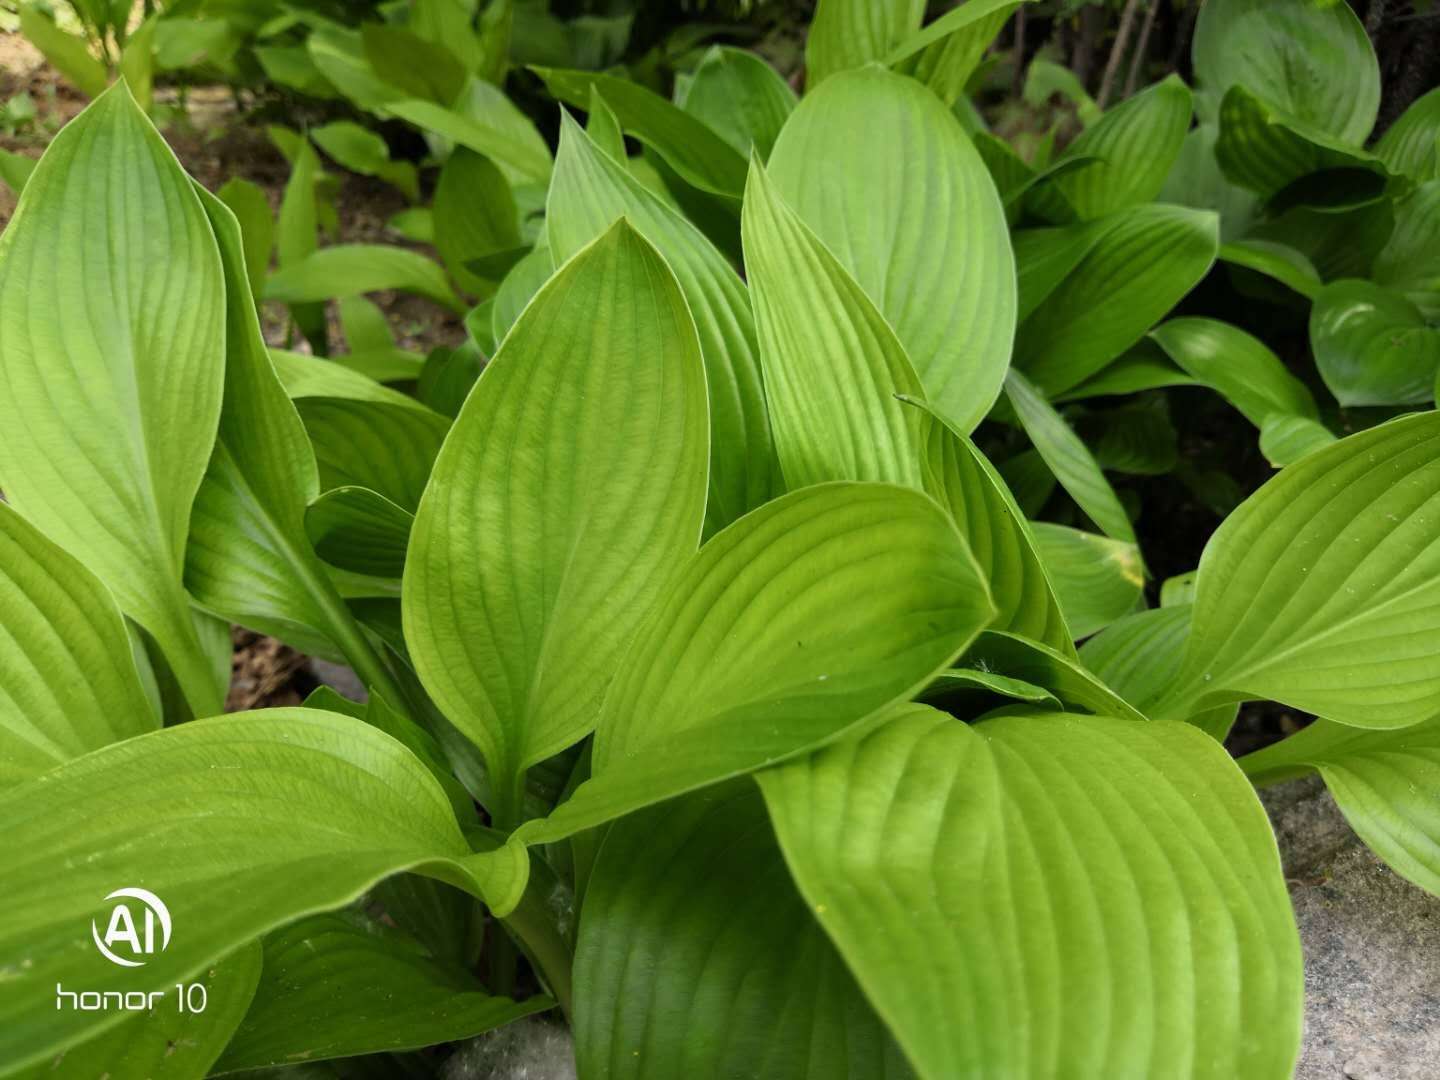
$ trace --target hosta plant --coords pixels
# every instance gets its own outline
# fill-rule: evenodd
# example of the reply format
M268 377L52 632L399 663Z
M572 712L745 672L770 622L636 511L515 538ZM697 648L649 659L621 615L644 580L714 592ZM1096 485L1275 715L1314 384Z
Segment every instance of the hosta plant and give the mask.
M1191 578L1148 611L1135 518L1056 403L1111 370L1209 268L1219 239L1214 215L1155 200L1169 168L1087 178L1106 139L1034 191L1033 211L1076 220L1024 225L995 180L996 154L953 111L980 54L1014 5L974 0L928 26L867 22L871 5L825 0L816 19L804 98L737 59L718 90L696 76L683 108L613 76L546 71L566 110L545 184L543 231L468 323L494 349L479 375L423 369L411 395L350 364L265 347L256 292L295 307L370 290L291 247L269 268L268 219L192 183L123 84L109 89L59 135L31 176L0 247L0 847L7 915L0 930L0 1074L24 1076L435 1076L445 1047L515 1022L568 1025L579 1077L1286 1077L1297 1059L1303 988L1300 947L1274 840L1254 787L1317 770L1376 853L1420 887L1440 891L1440 832L1431 798L1440 736L1440 414L1415 410L1298 454L1218 527ZM351 666L367 687L364 704L322 688L302 707L222 715L232 622ZM1034 522L980 444L1012 445L1022 434L1077 507L1069 521ZM1238 764L1221 745L1243 701L1276 700L1321 719ZM1174 343L1208 335L1214 357L1243 364L1265 346L1227 323L1168 321L1152 337L1188 371L1205 363ZM1209 377L1247 414L1290 388L1274 355ZM1162 110L1170 142L1186 137L1190 91L1169 80L1108 112ZM659 192L620 134L645 142L687 186ZM312 190L282 207L280 229L315 239ZM1152 258L1146 281L1117 281L1104 250ZM753 105L728 129L711 93ZM432 262L435 299L462 307L452 281ZM301 183L315 155L301 140L291 147ZM1116 610L1113 565L1132 586Z

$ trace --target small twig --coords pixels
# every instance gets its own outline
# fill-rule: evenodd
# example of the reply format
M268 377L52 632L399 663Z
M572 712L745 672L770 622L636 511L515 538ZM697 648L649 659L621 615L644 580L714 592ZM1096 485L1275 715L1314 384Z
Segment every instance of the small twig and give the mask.
M1135 92L1148 50L1149 42L1161 0L1152 0L1148 6L1127 77L1123 96L1128 99Z
M1120 23L1103 75L1096 101L1098 106L1103 110L1106 106L1112 90L1122 57L1128 44L1134 21L1138 0L1126 0Z

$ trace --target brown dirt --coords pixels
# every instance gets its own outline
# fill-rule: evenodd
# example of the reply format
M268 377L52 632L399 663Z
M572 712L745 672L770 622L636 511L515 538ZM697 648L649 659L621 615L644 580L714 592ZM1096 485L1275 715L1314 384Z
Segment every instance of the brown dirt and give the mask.
M299 705L318 683L309 670L306 657L274 639L233 626L231 634L234 647L231 682L226 702L226 712L234 712L267 707L285 707Z

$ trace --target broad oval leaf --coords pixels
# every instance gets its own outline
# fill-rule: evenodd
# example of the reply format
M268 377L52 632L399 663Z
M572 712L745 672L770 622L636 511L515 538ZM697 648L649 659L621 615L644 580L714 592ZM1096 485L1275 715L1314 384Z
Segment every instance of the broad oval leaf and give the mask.
M1184 317L1166 321L1150 333L1149 338L1163 349L1166 355L1192 377L1221 394L1258 428L1263 428L1268 418L1275 414L1318 419L1318 412L1310 392L1263 342L1235 326L1210 318Z
M1053 183L1081 219L1098 218L1128 206L1151 201L1158 195L1180 150L1191 119L1191 94L1183 82L1173 75L1107 111L1102 118L1079 135L1056 164L1086 156L1100 159L1098 163L1054 179Z
M435 192L433 210L436 246L452 275L467 292L484 295L493 290L493 283L465 268L468 262L521 247L518 209L510 186L497 166L489 159L461 146L455 150L442 168Z
M751 1080L898 1080L913 1073L794 887L754 784L743 778L625 818L608 828L586 891L576 954L576 1055L580 1076L617 1080L747 1077Z
M807 90L812 91L832 75L886 59L896 48L919 31L925 12L925 0L896 0L886 3L875 3L870 0L819 0L807 34L805 56Z
M1032 526L1040 554L1071 633L1078 639L1088 637L1133 611L1143 600L1145 570L1135 544L1047 522L1036 522Z
M1421 404L1433 400L1436 375L1440 368L1440 331L1429 326L1421 312L1402 294L1364 280L1348 279L1330 283L1316 296L1309 323L1311 344L1319 372L1336 399L1344 406Z
M549 842L665 799L756 769L832 739L915 692L948 664L993 617L994 610L977 566L949 519L933 501L918 492L883 484L831 483L794 491L754 511L707 542L650 612L606 696L593 754L594 776L547 819L524 826L517 835L526 842ZM839 604L847 617L832 617Z
M0 670L0 789L25 780L89 751L158 727L159 721L145 693L122 615L111 595L83 564L44 537L37 529L4 503L0 503Z
M858 282L893 327L925 389L925 396L967 433L979 423L1000 392L1013 339L1016 304L1014 269L1004 211L985 165L953 116L931 93L910 79L872 67L836 76L802 101L777 140L768 168L777 191ZM837 364L841 357L818 357Z
M1414 101L1406 110L1386 131L1374 148L1374 153L1394 171L1420 182L1440 179L1440 87L1436 87Z
M1308 175L1325 170L1353 169L1382 171L1379 162L1370 155L1284 113L1279 112L1240 85L1230 87L1222 99L1219 112L1219 132L1215 146L1216 158L1228 179L1269 199ZM1376 190L1384 186L1381 177L1373 181Z
M498 853L473 857L440 787L415 757L399 743L355 718L306 709L272 709L187 723L113 744L0 794L0 819L8 823L0 840L10 913L1 932L0 1006L11 1021L0 1030L0 1057L11 1066L27 1064L121 1022L125 1013L56 1010L56 984L100 992L164 990L193 976L236 947L299 916L344 905L385 876L407 869L427 873L508 909L524 882L525 863ZM138 968L116 967L92 948L90 921L108 913L105 897L122 882L140 882L165 901L176 929L169 946ZM136 844L137 835L164 836L164 843Z
M561 139L547 207L547 231L555 257L564 261L622 217L659 249L677 278L694 318L705 365L711 428L709 491L706 510L706 533L716 532L783 490L767 410L750 298L744 282L709 240L677 211L639 184L620 163L609 157L567 115L562 117Z
M86 564L114 593L122 609L157 640L196 714L219 711L223 696L199 644L181 577L191 508L215 440L224 378L224 283L214 237L202 206L175 157L122 85L105 93L55 138L28 182L14 217L0 238L0 406L8 411L0 430L0 484L9 502L57 543Z
M961 662L961 667L1015 679L1046 689L1069 710L1139 721L1147 718L1098 678L1074 656L1074 650L1063 652L1019 634L997 630L990 630L981 634L964 655Z
M714 46L705 55L684 87L678 103L684 111L699 118L747 158L752 150L763 160L768 159L776 139L796 104L795 92L764 59L749 51L725 46Z
M1351 145L1362 145L1373 128L1380 101L1380 70L1366 32L1348 3L1319 4L1306 0L1209 0L1201 10L1192 45L1193 64L1198 80L1216 102L1238 84L1288 115Z
M1286 468L1237 509L1210 538L1201 561L1188 651L1162 712L1178 717L1229 701L1264 697L1358 727L1393 728L1424 721L1440 713L1440 547L1435 525L1440 512L1440 413L1428 412L1395 420L1311 453Z
M413 515L384 496L365 487L345 486L328 491L309 506L305 518L305 529L317 555L332 565L357 573L381 577L400 578L403 573Z
M453 291L443 270L438 264L415 251L385 245L356 243L334 245L314 251L301 259L287 264L269 276L263 298L290 304L301 304L389 289L413 292L462 314L467 310Z
M884 59L887 65L922 82L948 107L955 107L962 100L968 83L977 67L1014 10L1022 4L1034 0L967 0L899 43Z
M1057 1075L1210 1077L1288 1075L1299 1048L1303 975L1298 938L1269 822L1252 790L1218 743L1182 725L1053 714L1007 716L970 726L925 709L758 777L787 861L803 894L922 1076L932 1078Z
M704 375L694 326L679 286L658 252L623 221L567 262L533 300L477 383L448 437L416 515L404 580L405 636L418 673L442 710L483 750L504 816L526 768L578 741L594 726L604 688L641 617L698 544L704 509L708 439Z
M1379 284L1402 293L1430 320L1440 319L1440 178L1423 183L1395 204L1395 228L1388 241L1376 256L1373 266L1373 278ZM1440 131L1435 134L1436 145L1440 145Z
M487 993L474 976L459 966L436 961L409 935L380 923L367 923L357 915L327 913L310 916L267 935L263 944L263 969L251 1006L215 1068L217 1074L373 1053L407 1050L466 1039L554 1005L543 995L520 1003Z
M1079 226L1072 234L1087 241L1082 256L1063 271L1058 283L1033 310L1018 329L1014 363L1048 395L1058 394L1085 381L1139 340L1148 329L1168 313L1207 273L1218 251L1218 222L1214 213L1161 204L1148 204L1129 209L1097 223Z

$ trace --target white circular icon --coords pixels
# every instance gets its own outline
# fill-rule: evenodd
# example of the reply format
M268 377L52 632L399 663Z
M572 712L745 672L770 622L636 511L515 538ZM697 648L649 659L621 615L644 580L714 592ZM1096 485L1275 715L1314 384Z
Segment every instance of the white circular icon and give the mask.
M150 956L168 947L171 933L171 918L167 906L155 894L143 888L129 887L115 890L106 897L106 901L117 901L111 911L106 931L102 935L95 920L92 920L92 937L97 948L105 958L118 965L129 967L143 966L147 961L141 957ZM139 901L139 912L133 910L129 900ZM117 953L116 949L121 946L131 959ZM156 938L157 925L160 932L158 942Z

